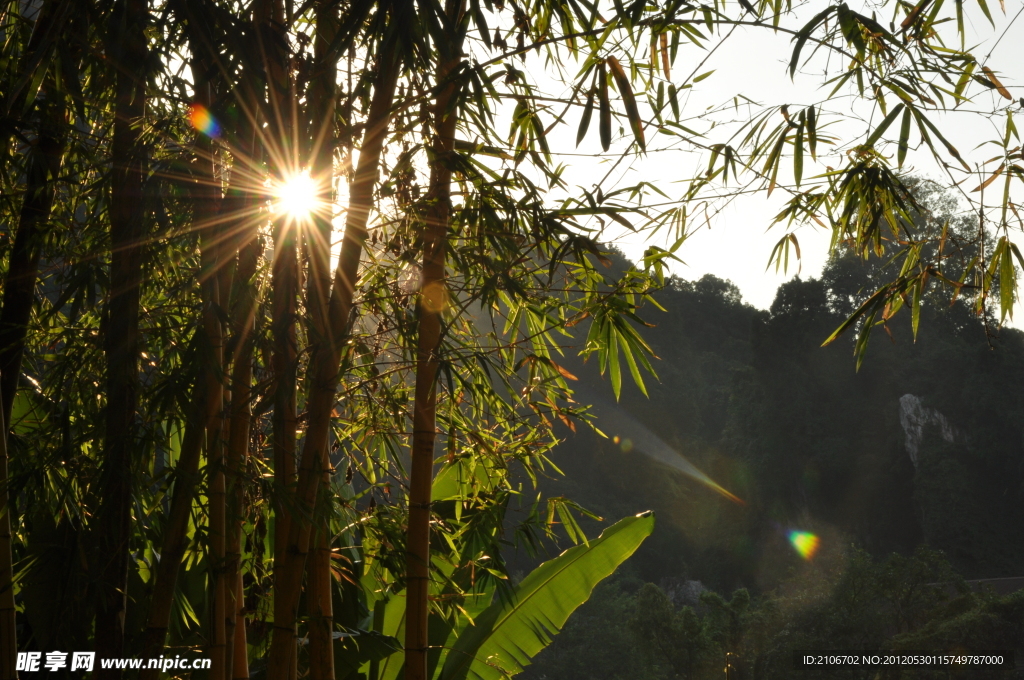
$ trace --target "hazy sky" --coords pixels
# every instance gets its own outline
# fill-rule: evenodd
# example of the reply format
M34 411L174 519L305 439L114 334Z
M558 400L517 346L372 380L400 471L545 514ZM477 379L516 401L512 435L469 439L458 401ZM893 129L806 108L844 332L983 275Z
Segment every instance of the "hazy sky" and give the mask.
M760 28L741 28L701 65L708 53L693 47L682 49L673 69L673 81L679 82L693 69L700 73L715 69L714 75L694 87L692 99L685 104L684 115L693 114L742 94L762 105L789 103L794 110L822 101L829 91L817 89L822 78L808 73L791 82L785 70L793 46L788 36ZM785 233L781 226L767 229L787 196L778 189L769 200L763 192L738 198L711 220L711 227L698 229L677 254L686 263L671 267L681 278L696 279L708 272L733 281L739 286L746 301L764 309L771 304L777 286L797 272L793 265L788 275L765 269L772 247ZM999 13L999 2L990 2L996 23L994 30L975 5L970 3L965 14L969 32L975 36L973 54L980 59L990 52L997 37L1002 37L986 64L995 70L1016 99L1024 94L1024 0L1007 0L1005 14ZM692 177L695 164L706 164L707 158L682 147L678 150L653 151L644 158L625 161L611 174L621 187L643 180L656 181L671 196L686 189L672 180ZM568 153L562 160L572 166L566 177L572 185L586 187L598 182L610 168L613 160L600 159L595 122L585 142L575 149L576 118L570 113L569 122L551 142L553 151ZM936 119L952 142L973 165L996 154L975 147L982 141L1002 134L980 117L967 112ZM818 276L824 263L831 233L819 228L802 227L797 232L803 256L801 274L805 276ZM620 228L605 234L632 258L639 258L649 242ZM942 180L940 170L926 158L927 152L923 149L909 153L906 169ZM820 153L817 167L807 162L805 178L824 170L826 164L841 168L842 157ZM798 19L783 23L798 29L823 3L805 3ZM868 128L863 121L835 129L846 140ZM998 95L986 92L979 95L980 108L990 110ZM851 100L840 100L825 107L837 112L850 113ZM654 149L669 139L648 129L649 148ZM742 121L747 110L741 105L731 118ZM722 141L721 127L708 135L708 140ZM592 163L577 154L595 153ZM625 149L624 141L611 150ZM790 170L783 165L780 178ZM661 237L653 243L665 246ZM888 23L888 14L878 17Z

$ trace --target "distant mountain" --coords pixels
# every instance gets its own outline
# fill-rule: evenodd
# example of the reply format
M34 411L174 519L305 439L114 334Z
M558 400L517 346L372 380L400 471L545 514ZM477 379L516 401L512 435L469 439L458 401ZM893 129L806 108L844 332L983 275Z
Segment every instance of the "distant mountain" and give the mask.
M657 531L632 560L631 569L645 581L696 580L721 591L744 586L756 592L774 587L802 560L786 538L792 530L816 533L823 553L855 544L880 557L894 551L909 555L920 543L943 551L965 578L1019 577L1024 552L1024 334L1008 328L989 338L984 325L962 301L953 304L938 290L924 302L917 342L912 338L906 313L876 331L859 373L852 358L852 336L823 349L821 345L852 309L850 301L884 274L850 257L831 261L820 279L794 279L780 287L770 311L759 311L743 303L735 285L709 275L695 282L674 278L655 297L667 312L645 307L640 315L654 327L641 329L657 356L658 381L648 380L649 399L625 383L618 405L594 365L567 359L569 369L579 377L579 401L597 403L598 427L612 438L616 428L650 433L646 445L603 438L584 428L567 434L554 459L567 475L543 482L546 493L567 496L608 519L651 508L659 514ZM736 504L693 476L656 459L674 452L747 504ZM908 395L923 416L910 447L906 427Z

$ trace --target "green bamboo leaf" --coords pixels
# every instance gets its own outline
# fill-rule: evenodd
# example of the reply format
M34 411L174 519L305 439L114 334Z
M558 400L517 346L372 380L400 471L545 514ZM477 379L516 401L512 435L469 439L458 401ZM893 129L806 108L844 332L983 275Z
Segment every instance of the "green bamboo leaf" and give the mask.
M662 68L666 81L671 81L671 72L670 65L671 61L669 57L668 44L668 39L666 33L661 33L659 37L660 39L660 50L662 61Z
M624 357L634 382L644 395L649 398L645 385L633 352L639 351L642 355L642 349L638 349L631 341L631 339L620 331L621 342L619 343L622 348ZM624 320L622 323L628 325Z
M598 69L599 118L599 129L601 145L604 151L608 151L611 141L611 112L609 98L607 73L605 63L601 62Z
M994 27L994 21L987 4L986 0L978 0L978 3L982 11L993 27Z
M892 109L889 113L867 139L865 146L873 146L880 138L887 128L891 125L902 110L906 106L902 103Z
M886 295L888 291L888 287L883 287L875 292L836 329L821 345L823 347L830 344L852 327L861 319L870 314L873 320L874 314L884 303Z
M970 168L962 158L957 149L945 138L934 124L922 113L918 109L913 109L913 113L918 122L919 129L923 131L927 129L936 135L946 148L948 153L959 161L966 171L970 172ZM926 142L935 154L934 147L926 135L922 135Z
M642 121L630 83L621 65L615 57L609 56L606 61L616 82L620 94L623 100L629 122L638 145L642 151L646 148Z
M809 149L813 160L816 160L816 147L817 143L816 120L816 109L814 106L810 106L806 111L807 129L807 133Z
M609 375L614 395L617 401L619 399L621 391L621 368L619 362L618 336L614 329L609 326L608 335L608 365Z
M926 7L930 4L931 0L923 0L918 3L900 24L901 29L905 30L911 27Z
M800 55L804 46L817 26L823 22L832 12L836 11L836 7L831 6L814 17L800 30L797 36L789 67L791 78L795 77L795 71L799 63Z
M898 167L902 168L908 149L909 137L911 125L911 110L907 108L904 112L902 121L897 155L898 163Z
M786 139L785 130L779 132L779 138L766 163L764 174L770 173L769 183L767 195L770 196L776 185L778 171Z
M984 181L978 186L972 190L972 193L981 191L991 184L1002 174L1006 167L1005 163L1003 163L993 172L991 176Z
M569 538L574 544L587 543L586 536L576 520L572 515L570 508L563 502L558 502L555 506L556 512L564 530Z
M965 88L972 78L973 72L977 62L972 61L966 65L954 89L954 94L958 97L962 97Z
M459 636L445 658L440 677L446 680L500 680L523 669L551 640L562 628L570 615L587 600L598 583L616 570L653 531L654 514L648 512L619 521L589 543L571 548L554 559L542 564L525 578L510 598L496 600Z
M587 100L577 134L576 144L577 148L585 136L590 124L591 119L597 94L597 88L593 85L589 91Z
M871 331L874 325L877 311L869 314L865 320L858 335L855 347L856 370L858 371L862 365L866 352Z
M1021 253L1015 243L1010 242L1010 248L1019 265L1024 269L1024 257L1022 257Z
M530 118L530 123L534 137L540 146L546 160L549 162L551 161L550 150L548 145L544 128L536 111L531 111Z
M801 183L803 171L803 147L805 120L805 116L802 110L799 115L799 120L794 141L794 157L793 159L795 183L798 188Z
M915 343L917 338L920 318L921 302L923 296L924 282L922 278L918 284L914 286L913 292L912 313L912 333Z
M1000 291L999 289L1001 322L1009 316L1012 320L1012 310L1015 297L1016 285L1016 272L1013 262L1013 258L1007 239L1004 235L1000 240L993 258L998 254Z
M491 38L488 25L479 0L473 0L470 4L470 10L475 24L482 40L489 50L492 47Z

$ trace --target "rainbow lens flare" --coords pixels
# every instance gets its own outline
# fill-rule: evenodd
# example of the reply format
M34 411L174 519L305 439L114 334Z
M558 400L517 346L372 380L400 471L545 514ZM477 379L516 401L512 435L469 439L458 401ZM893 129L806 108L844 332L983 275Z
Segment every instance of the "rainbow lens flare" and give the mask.
M212 138L219 138L221 131L220 125L212 115L208 109L200 104L193 104L190 109L189 119L191 124L195 129Z
M788 533L789 540L795 549L803 559L808 560L812 559L816 553L820 545L820 540L818 536L813 533L793 530Z

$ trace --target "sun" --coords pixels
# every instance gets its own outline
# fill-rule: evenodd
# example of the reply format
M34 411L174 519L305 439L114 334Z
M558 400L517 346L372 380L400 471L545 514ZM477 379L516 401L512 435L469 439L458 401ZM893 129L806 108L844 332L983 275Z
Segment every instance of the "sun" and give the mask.
M307 172L300 172L292 175L279 184L274 192L275 196L276 210L280 213L288 216L297 221L308 220L311 215L319 207L319 199L316 183Z

